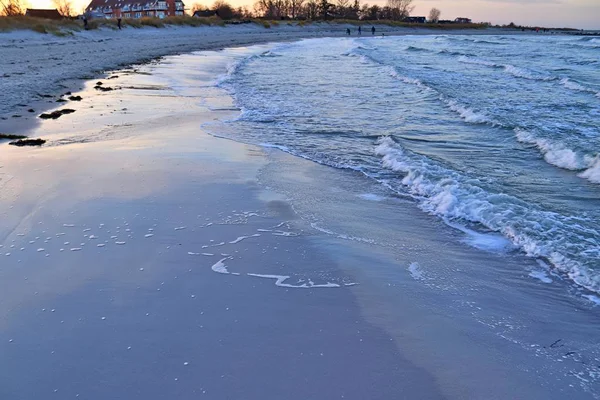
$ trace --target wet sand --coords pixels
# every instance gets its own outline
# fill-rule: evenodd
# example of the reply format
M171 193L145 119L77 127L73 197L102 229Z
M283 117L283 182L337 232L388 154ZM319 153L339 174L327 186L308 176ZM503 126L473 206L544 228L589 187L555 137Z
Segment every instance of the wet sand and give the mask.
M225 92L211 88L209 72L186 69L185 55L141 68L145 73L123 72L110 84L121 89L108 92L94 90L95 80L86 83L75 113L42 123L29 133L49 140L40 150L0 145L0 301L0 399L72 398L101 399L230 398L257 399L419 399L594 398L595 382L579 384L594 360L563 356L571 351L581 356L589 333L590 307L564 296L562 287L545 285L515 271L529 261L517 254L492 254L465 244L461 236L439 221L422 214L411 201L380 192L359 174L327 168L283 153L208 136L200 125L237 114ZM169 87L166 70L182 75L207 73L206 80L194 78L186 96ZM556 313L563 316L562 324L554 324ZM208 55L205 70L212 69Z

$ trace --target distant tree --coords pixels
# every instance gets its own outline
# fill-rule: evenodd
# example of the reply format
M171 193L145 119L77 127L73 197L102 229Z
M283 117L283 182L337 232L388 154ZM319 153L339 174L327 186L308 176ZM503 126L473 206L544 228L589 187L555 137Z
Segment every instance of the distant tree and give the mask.
M268 18L272 18L272 1L268 0L259 0L254 3L253 10L254 8L254 13L257 17Z
M340 8L347 8L350 3L350 0L336 0L336 6Z
M441 11L440 10L436 8L432 8L429 13L429 21L432 22L437 23L439 20L441 15Z
M26 10L26 6L23 0L0 0L0 16L13 16L24 15Z
M52 2L55 7L61 16L66 17L70 17L74 15L74 9L70 0L53 0Z
M330 19L331 15L331 10L333 6L334 5L330 3L326 0L321 0L319 3L318 8L318 12L321 19L325 20Z
M352 19L359 19L360 5L360 0L355 0L352 6L349 10L349 14L347 17L347 18Z
M213 5L213 9L220 18L224 20L228 20L233 18L234 16L234 11L231 5L224 0L217 0Z
M368 19L369 10L370 6L368 3L366 3L361 6L359 11L358 12L358 18L362 20L364 20Z
M367 11L365 19L372 20L377 20L381 18L381 9L382 8L377 5L372 5L374 6L369 7Z
M318 19L319 15L319 5L316 0L307 0L307 1L304 7L304 15L305 13L307 19L310 20L314 20Z
M335 11L335 16L338 18L347 18L349 11L350 0L336 0L336 3L334 4L335 8L334 13Z
M302 10L303 4L305 0L289 0L289 15L292 19L296 19L298 17Z
M412 4L414 0L387 0L387 6L390 10L390 16L385 19L401 20L409 16L412 11L414 10L414 6Z
M242 6L244 7L239 7L236 12L239 14L239 18L247 19L253 17L253 13L251 12L247 6Z
M254 8L256 15L268 19L279 19L287 17L287 14L290 0L259 0L255 3Z
M192 15L197 11L203 11L208 9L209 8L200 3L194 3L191 8L190 11Z

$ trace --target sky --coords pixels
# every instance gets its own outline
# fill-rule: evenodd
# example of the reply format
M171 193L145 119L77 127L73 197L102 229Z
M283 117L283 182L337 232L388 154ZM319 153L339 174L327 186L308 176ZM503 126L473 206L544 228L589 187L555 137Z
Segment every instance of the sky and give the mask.
M519 25L557 27L569 27L581 29L600 29L600 0L414 0L415 9L412 15L419 16L427 16L431 8L436 7L442 11L441 19L453 19L457 17L464 17L471 18L475 22L490 22L494 24L508 24L512 22ZM52 8L52 0L27 0L33 8ZM230 0L231 4L235 6L247 5L251 7L254 0ZM73 0L76 11L81 11L87 4L89 0ZM183 0L188 8L195 2L210 5L213 0ZM386 0L361 0L362 3L385 5Z

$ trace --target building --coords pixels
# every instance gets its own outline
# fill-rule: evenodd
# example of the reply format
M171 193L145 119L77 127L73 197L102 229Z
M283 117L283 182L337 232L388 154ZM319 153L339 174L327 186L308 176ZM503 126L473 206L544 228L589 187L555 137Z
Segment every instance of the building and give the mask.
M472 19L459 17L454 20L455 23L470 23L473 21L471 20Z
M27 9L25 15L31 17L50 19L63 19L63 16L55 9Z
M92 0L86 9L86 14L96 15L100 14L107 18L133 18L152 17L163 18L169 16L184 16L184 3L180 0L151 0L147 2L136 0Z
M217 12L212 10L198 10L193 13L193 17L202 18L213 17L217 15Z

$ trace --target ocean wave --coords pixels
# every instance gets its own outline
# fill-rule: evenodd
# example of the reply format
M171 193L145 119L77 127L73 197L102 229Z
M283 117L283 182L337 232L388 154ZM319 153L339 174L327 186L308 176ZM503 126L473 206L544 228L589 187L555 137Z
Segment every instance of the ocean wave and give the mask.
M250 110L245 108L241 108L241 113L232 121L242 121L264 123L273 123L277 121L276 117L260 111L258 110Z
M535 145L541 152L546 162L553 165L564 169L573 170L581 170L590 166L590 156L579 154L575 151L566 147L564 144L555 142L547 139L537 137L530 132L520 128L515 128L514 130L516 137L519 142Z
M441 100L453 111L459 114L461 118L470 123L481 124L489 124L495 126L500 125L491 118L484 114L476 111L468 107L463 105L452 99L448 99L444 96L440 95Z
M600 92L598 92L592 89L586 87L574 81L569 78L564 78L560 80L560 84L562 85L568 89L576 91L594 94L596 97L600 98Z
M596 156L589 167L584 171L577 176L587 179L591 182L600 184L600 156Z
M479 65L495 68L503 68L505 72L506 72L516 77L530 80L549 81L556 80L557 78L553 76L545 75L534 72L523 68L508 64L499 64L489 61L480 59L473 57L461 56L457 59L463 63Z
M600 259L600 232L588 226L590 221L576 217L569 217L553 212L540 209L513 196L500 193L491 193L482 188L478 180L466 177L457 172L446 168L425 157L410 152L400 146L389 137L382 137L377 142L375 154L381 156L383 168L402 173L401 184L418 202L421 210L451 221L466 221L480 224L490 230L500 233L530 257L548 260L553 266L579 285L596 292L600 291L600 275L595 274L588 261ZM584 253L584 257L577 257Z
M417 86L426 92L435 93L440 101L451 110L455 112L466 122L476 124L486 124L494 126L502 126L502 124L483 113L470 108L469 107L458 102L458 100L449 98L435 89L427 85L423 82L421 80L404 76L398 73L395 67L389 66L385 66L388 70L389 75L405 83Z
M475 57L474 56L474 55L469 53L465 53L457 51L452 51L445 49L443 49L437 52L437 54L440 54L452 56Z
M427 91L436 92L435 89L432 88L423 83L421 80L404 76L398 73L395 67L391 66L385 66L389 75L394 78L408 84L411 84L419 87ZM364 61L368 62L371 58L364 57Z
M556 77L538 74L523 68L517 67L509 64L503 66L505 71L517 77L526 79L531 80L550 81L556 79Z
M450 36L446 38L449 39L447 40L466 42L482 44L501 45L505 45L505 43L497 42L489 40L480 39L468 37L462 37Z
M227 66L226 73L218 77L216 81L216 86L220 87L229 82L233 77L237 73L246 65L250 62L258 58L261 55L254 54L235 61L231 63Z
M408 46L406 49L406 51L421 52L433 52L432 50L424 48L422 48L414 46Z
M240 59L233 62L228 65L225 74L219 76L216 81L216 86L221 87L225 84L229 82L241 69L251 62L264 57L281 57L281 55L276 53L272 50L268 50L258 54L253 54Z
M470 64L481 65L492 67L502 67L504 66L488 61L479 59L472 57L465 56L461 56L457 59L461 62Z

